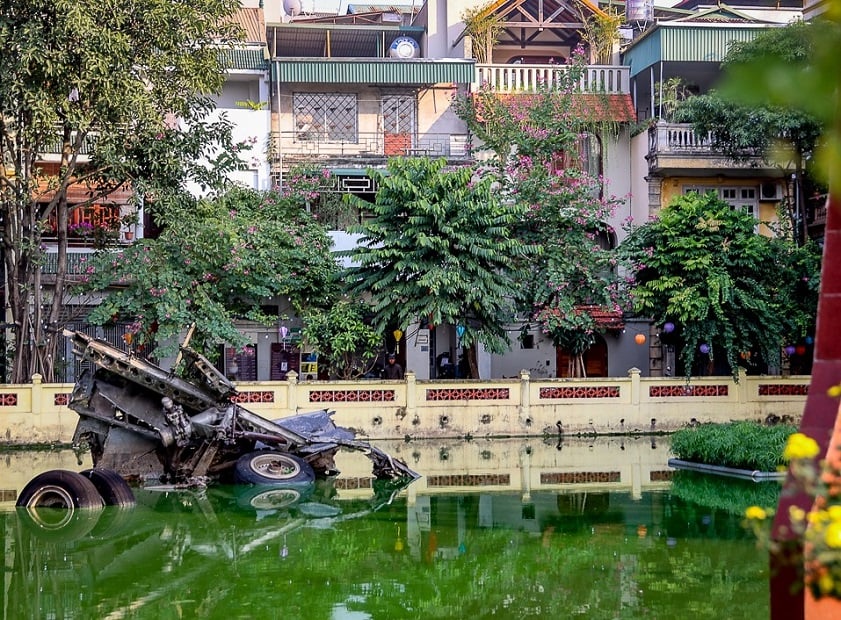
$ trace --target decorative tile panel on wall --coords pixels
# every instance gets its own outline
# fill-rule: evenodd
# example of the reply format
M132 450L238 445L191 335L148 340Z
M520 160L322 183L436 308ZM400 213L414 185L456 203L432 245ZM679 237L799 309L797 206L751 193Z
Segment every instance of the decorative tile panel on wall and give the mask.
M615 471L609 472L568 472L540 473L540 484L569 484L592 483L616 483L621 481L620 472Z
M660 470L656 471L650 471L649 478L651 482L658 482L671 481L674 475L674 471L664 470Z
M479 400L508 400L510 392L508 388L463 388L441 389L426 389L426 401L433 401Z
M539 397L542 399L562 399L585 398L618 398L620 395L620 386L590 386L584 387L560 386L558 387L543 387L539 389Z
M363 477L343 478L339 477L334 480L334 487L339 490L362 489L368 489L372 488L372 478L368 477Z
M313 390L309 392L309 402L395 402L395 391L384 389L382 390Z
M463 486L467 487L490 486L506 486L510 485L510 475L506 474L456 474L452 475L426 476L427 486L432 487L444 487Z
M677 385L675 386L649 386L649 397L690 397L713 396L728 396L729 390L728 385L693 386Z
M248 392L242 392L234 396L231 400L237 403L271 403L275 402L273 391L252 391Z
M758 387L758 394L761 396L804 396L808 395L809 384L784 385L772 384L760 384Z
M54 397L54 406L66 406L69 404L71 393L57 393Z
M18 402L18 395L15 393L9 393L5 394L0 394L0 406L7 406L11 407L13 406L17 406Z

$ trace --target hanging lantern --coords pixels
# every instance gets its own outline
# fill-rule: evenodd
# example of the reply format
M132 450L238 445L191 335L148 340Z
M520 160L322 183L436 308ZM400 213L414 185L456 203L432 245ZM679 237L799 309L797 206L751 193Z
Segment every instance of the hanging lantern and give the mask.
M278 330L281 340L285 340L289 332L288 328L284 325L280 326Z
M640 333L635 336L635 342L639 345L643 345L646 341L646 337L644 334Z
M812 345L814 341L814 338L810 336L807 336L804 340L804 341L806 344L807 345Z
M663 326L663 332L666 333L670 333L674 331L675 327L674 323L670 322L666 322Z
M709 353L711 349L709 344L705 343L703 343L699 346L699 350L702 354L706 354L705 355Z
M464 334L466 330L465 326L459 324L456 328L456 333L459 339L460 338L464 335Z
M795 354L796 349L794 345L789 345L784 348L785 353L789 356Z
M123 339L124 341L127 345L131 345L133 340L133 334L130 332L128 332L123 335Z
M805 355L806 351L806 347L803 345L798 345L795 350L796 354L799 355Z

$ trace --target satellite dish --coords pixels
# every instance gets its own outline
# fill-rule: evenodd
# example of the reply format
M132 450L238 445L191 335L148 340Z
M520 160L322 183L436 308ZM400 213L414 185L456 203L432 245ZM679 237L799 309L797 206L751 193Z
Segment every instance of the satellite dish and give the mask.
M417 58L420 53L420 48L418 43L412 37L397 37L392 43L390 47L389 54L391 58L406 59Z
M283 7L286 14L293 17L301 13L302 7L301 0L283 0Z

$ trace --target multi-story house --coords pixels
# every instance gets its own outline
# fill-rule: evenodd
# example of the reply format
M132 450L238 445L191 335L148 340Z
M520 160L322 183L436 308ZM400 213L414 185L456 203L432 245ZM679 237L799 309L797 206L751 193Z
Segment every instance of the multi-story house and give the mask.
M478 63L463 21L464 10L483 4L472 0L430 0L421 6L387 7L349 5L347 14L306 13L307 6L290 0L263 4L269 66L266 88L258 90L272 124L267 156L273 184L283 185L285 176L300 165L329 169L335 192L349 192L372 199L376 188L365 170L384 166L389 157L444 157L452 165L469 165L481 156L481 147L453 111L454 94L476 92L483 84L506 96L528 96L552 80L581 41L584 18L601 10L589 2L564 3L551 0L495 2L484 9L497 15L504 28L483 63ZM606 179L605 191L617 196L629 195L630 124L634 121L628 69L615 64L588 66L581 91L599 92L599 120L615 121L621 130L608 136L590 136L591 168ZM283 325L288 335L278 339L276 327L243 326L255 345L245 354L227 351L227 364L236 368L239 379L281 378L278 367L318 371L304 352L295 349L298 324L293 320ZM553 376L566 367L563 356L536 330L519 339L520 326L511 326L512 350L502 357L479 351L481 377L513 376L523 367L536 376ZM422 379L438 376L437 360L443 356L456 360L458 343L455 326L394 326L403 334L398 345L391 334L385 336L389 347L399 349L403 363ZM602 339L588 357L590 375L624 374L632 366L646 366L641 347L626 345L642 327L625 330L619 318L606 313L604 320L617 336ZM332 232L337 249L351 247L355 240L340 229ZM615 215L613 244L621 240L621 221L631 213L625 210ZM247 10L260 12L262 3L246 2ZM288 311L280 301L277 309L279 317ZM226 93L223 98L228 104L235 99ZM262 186L259 174L251 185ZM231 80L232 89L243 86Z
M713 192L734 207L748 211L761 222L776 223L781 202L788 199L810 224L820 223L821 214L813 210L797 193L791 180L793 171L760 157L736 162L713 149L707 136L697 135L689 124L675 123L669 116L675 102L675 94L703 94L714 88L720 76L720 65L731 43L748 41L767 29L781 26L800 17L802 2L772 3L758 0L741 2L735 7L722 4L706 6L696 0L687 0L674 6L672 15L633 24L636 28L622 50L622 63L630 69L631 92L639 121L648 127L633 138L630 171L632 187L631 209L637 222L656 214L677 196L691 192ZM655 328L648 342L650 355L649 372L656 377L675 367L674 348L661 345ZM773 234L765 223L756 227L759 234Z

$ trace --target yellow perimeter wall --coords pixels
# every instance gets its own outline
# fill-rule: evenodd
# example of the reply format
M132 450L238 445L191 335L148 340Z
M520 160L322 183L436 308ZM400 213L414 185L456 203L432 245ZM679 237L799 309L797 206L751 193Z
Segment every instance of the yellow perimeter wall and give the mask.
M418 381L410 371L404 381L319 381L299 382L293 372L287 381L238 383L240 405L266 418L273 419L324 408L335 411L335 424L353 429L359 438L382 439L513 436L518 437L564 434L625 434L671 432L691 423L762 420L771 415L799 422L811 378L804 376L775 377L742 375L737 383L729 377L708 377L691 379L641 377L638 369L632 369L627 377L613 378L532 380L526 371L512 379L477 381L466 380ZM0 441L17 444L70 443L78 415L67 406L72 384L42 384L37 374L32 384L0 386Z

